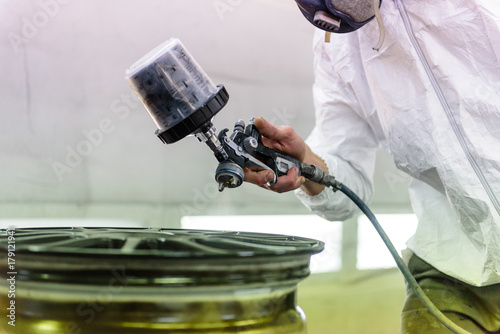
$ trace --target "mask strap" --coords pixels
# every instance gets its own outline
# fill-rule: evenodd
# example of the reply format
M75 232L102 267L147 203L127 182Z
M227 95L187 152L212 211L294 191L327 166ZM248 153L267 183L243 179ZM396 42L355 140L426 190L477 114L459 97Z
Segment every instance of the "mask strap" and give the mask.
M385 28L382 17L381 16L379 7L380 3L380 0L374 0L374 6L375 18L376 18L379 30L379 39L377 45L373 47L373 51L374 50L378 52L379 50L382 46L385 39Z
M331 33L330 31L326 31L325 34L325 43L329 43L330 41Z

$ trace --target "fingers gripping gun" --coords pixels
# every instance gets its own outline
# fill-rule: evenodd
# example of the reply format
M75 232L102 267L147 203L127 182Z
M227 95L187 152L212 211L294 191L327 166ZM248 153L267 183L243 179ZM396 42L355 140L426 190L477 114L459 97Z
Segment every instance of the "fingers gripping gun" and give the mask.
M260 133L254 125L254 119L252 118L246 127L243 120L237 121L234 126L234 130L232 134L228 136L229 129L224 129L218 134L217 141L211 140L214 127L209 123L207 127L211 130L200 131L204 134L202 135L197 134L198 140L205 141L210 148L214 151L215 156L219 162L216 172L215 178L219 185L219 192L226 188L235 188L242 184L244 173L243 167L253 167L264 170L272 170L274 173L274 179L267 184L270 186L276 183L279 176L286 175L291 168L296 167L299 169L299 174L314 182L329 186L333 186L335 183L334 177L313 165L307 164L287 154L278 150L272 149L263 145ZM208 137L205 133L209 133Z

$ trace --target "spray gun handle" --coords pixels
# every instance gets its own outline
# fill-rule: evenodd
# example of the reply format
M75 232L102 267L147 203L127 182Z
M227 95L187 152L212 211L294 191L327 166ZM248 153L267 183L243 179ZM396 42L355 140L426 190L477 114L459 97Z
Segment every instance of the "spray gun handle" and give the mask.
M267 147L262 144L261 135L260 133L254 125L254 118L252 118L245 130L245 133L248 137L243 140L243 146L246 152L262 161L274 171L275 175L280 176L286 175L291 168L296 167L299 169L299 174L311 181L328 186L332 186L335 182L334 177L316 166L305 163L281 151ZM274 181L269 184L273 185L276 181L276 177Z
M279 176L286 175L291 168L296 167L299 169L299 176L303 176L307 179L316 183L325 185L326 186L331 186L335 184L334 177L316 166L305 163L281 151L269 148L261 144L260 144L256 150L259 153L268 157L266 164L271 167L275 174Z

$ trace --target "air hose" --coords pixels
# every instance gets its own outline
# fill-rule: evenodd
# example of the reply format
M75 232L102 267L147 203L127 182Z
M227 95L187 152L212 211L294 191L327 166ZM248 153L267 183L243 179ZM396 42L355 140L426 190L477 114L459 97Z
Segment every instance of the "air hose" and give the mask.
M358 208L366 215L382 239L395 261L398 267L405 279L416 295L431 314L447 328L454 333L461 334L470 334L470 333L457 325L447 318L434 304L428 297L415 279L392 243L378 221L375 216L366 204L350 189L339 181L332 179L330 179L327 185L332 187L334 191L339 190L355 203Z

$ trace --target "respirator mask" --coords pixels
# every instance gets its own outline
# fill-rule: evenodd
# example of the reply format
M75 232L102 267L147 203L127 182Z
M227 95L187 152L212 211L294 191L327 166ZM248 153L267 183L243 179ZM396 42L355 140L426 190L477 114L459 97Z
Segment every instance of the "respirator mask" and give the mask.
M302 13L308 21L318 28L326 31L326 41L328 42L330 37L330 33L346 33L354 31L365 25L375 17L379 25L380 34L379 43L373 48L378 51L384 39L384 31L382 22L379 11L382 0L296 0L297 5Z

